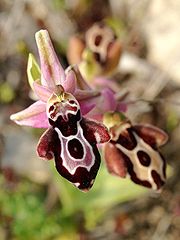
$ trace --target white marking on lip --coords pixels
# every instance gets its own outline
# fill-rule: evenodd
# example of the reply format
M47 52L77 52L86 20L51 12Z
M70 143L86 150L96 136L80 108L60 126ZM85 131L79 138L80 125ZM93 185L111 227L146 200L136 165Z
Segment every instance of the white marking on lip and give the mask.
M62 164L72 176L75 172L78 167L82 167L86 169L89 173L94 163L95 165L95 157L92 146L90 144L85 138L83 134L83 130L80 125L79 120L77 123L77 127L78 131L77 131L76 135L71 135L67 137L64 137L61 132L56 126L55 129L55 130L58 134L61 144L61 154ZM89 149L91 157L91 162L88 166L87 164L86 166L85 159L76 159L71 156L67 150L67 142L75 138L80 139L86 144L86 145ZM68 164L66 159L65 154L67 154L69 158L69 160L77 162L80 162L74 168L70 168ZM84 155L86 158L86 150L84 147Z
M137 145L133 150L129 150L117 143L116 146L119 149L126 155L128 156L130 160L133 165L133 169L136 174L137 178L142 181L148 181L151 183L152 187L152 189L157 190L157 186L152 177L151 172L153 170L154 170L159 174L161 179L164 181L165 181L165 179L163 175L163 161L159 152L155 150L141 138L135 133L133 133L135 137L138 144ZM150 157L151 158L151 162L150 166L146 167L141 165L138 158L137 153L139 151L143 151L147 153Z

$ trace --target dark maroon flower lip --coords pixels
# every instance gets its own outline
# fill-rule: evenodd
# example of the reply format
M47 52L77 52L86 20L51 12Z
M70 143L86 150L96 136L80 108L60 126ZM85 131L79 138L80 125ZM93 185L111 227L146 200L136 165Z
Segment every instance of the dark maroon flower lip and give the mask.
M156 190L160 189L165 183L166 179L166 162L163 157L159 150L159 146L163 145L167 140L167 134L160 129L150 125L133 125L126 119L119 123L119 125L116 125L110 128L111 138L110 142L106 143L104 149L104 157L108 170L110 173L120 177L124 177L128 174L133 182L142 186Z
M31 55L29 59L33 62L36 69L39 73L39 79L34 79L29 70L30 77L30 84L39 100L26 109L18 113L11 116L11 119L20 125L24 125L39 128L47 128L47 129L40 139L37 148L37 152L39 156L47 160L54 159L57 170L61 175L80 189L86 191L91 188L98 171L100 163L100 155L97 147L97 143L101 143L109 141L110 137L107 128L102 124L82 117L96 106L97 97L101 96L100 91L93 90L83 78L76 67L71 67L64 71L55 52L47 30L40 30L35 35L40 58L41 70Z
M47 159L54 158L56 168L60 175L65 178L82 191L88 191L92 186L96 177L100 164L100 155L98 150L96 144L109 141L110 137L107 128L102 124L82 117L79 102L72 96L74 95L64 92L59 95L54 94L48 99L47 109L47 113L49 117L49 122L52 127L47 130L42 136L37 147L37 152L39 156Z

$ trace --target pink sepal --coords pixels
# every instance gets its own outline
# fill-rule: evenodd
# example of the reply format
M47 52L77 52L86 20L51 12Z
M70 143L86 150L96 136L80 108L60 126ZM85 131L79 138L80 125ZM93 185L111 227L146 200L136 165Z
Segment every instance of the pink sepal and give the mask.
M88 114L96 105L97 104L85 101L80 101L79 104L80 104L81 114L84 115Z
M56 85L62 85L65 80L65 74L64 70L61 65L55 52L50 38L49 34L47 30L39 30L35 35L35 36L40 58L41 70L42 77L41 75L41 84L51 89L54 89Z
M83 90L77 89L74 94L74 95L78 101L85 100L90 100L98 96L99 95L101 94L97 91L93 90Z
M35 93L41 101L46 102L47 102L47 101L53 92L46 87L42 85L40 85L36 80L33 84L34 91Z
M10 116L10 119L14 121L18 124L21 125L30 126L36 128L48 128L49 126L49 124L46 113L46 104L40 100L34 103L24 110L21 111Z
M70 93L72 94L74 93L77 86L76 78L75 74L73 70L68 70L70 71L66 71L66 78L64 82L63 83L63 87L65 91Z
M117 103L114 96L114 92L110 89L108 88L106 88L102 90L101 95L91 100L91 103L95 103L95 105L94 109L90 112L88 113L87 117L90 118L92 118L101 121L104 113L110 111L115 111L116 107L117 107Z

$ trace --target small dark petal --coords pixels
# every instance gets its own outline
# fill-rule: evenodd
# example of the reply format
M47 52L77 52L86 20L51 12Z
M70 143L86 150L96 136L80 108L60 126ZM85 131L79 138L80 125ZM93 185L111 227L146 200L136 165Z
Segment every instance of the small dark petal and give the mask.
M158 149L156 148L163 145L167 142L168 138L168 135L162 130L154 126L150 125L134 125L133 128L138 135L148 144L155 149Z
M124 178L126 176L127 172L127 168L126 163L124 157L124 155L122 153L113 143L109 142L110 143L106 143L104 147L104 159L108 170L110 174L111 174Z
M39 141L37 147L37 152L39 157L49 160L51 160L54 156L53 151L54 153L54 148L55 148L57 143L59 140L57 135L53 128L49 128L44 132Z
M107 128L102 124L93 120L88 119L84 118L83 118L81 122L81 126L84 132L84 135L87 140L91 143L95 143L93 144L100 143L104 143L109 141L110 140L110 136Z

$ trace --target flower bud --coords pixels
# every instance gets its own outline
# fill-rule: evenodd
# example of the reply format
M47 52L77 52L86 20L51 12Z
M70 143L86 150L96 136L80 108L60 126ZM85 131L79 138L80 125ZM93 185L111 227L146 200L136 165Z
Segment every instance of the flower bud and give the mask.
M120 57L122 49L121 43L117 37L112 29L106 25L101 23L96 23L90 28L86 31L85 35L81 38L77 36L73 36L69 42L68 53L68 59L71 64L79 64L80 71L84 78L90 80L97 76L108 75L115 69L118 64Z

